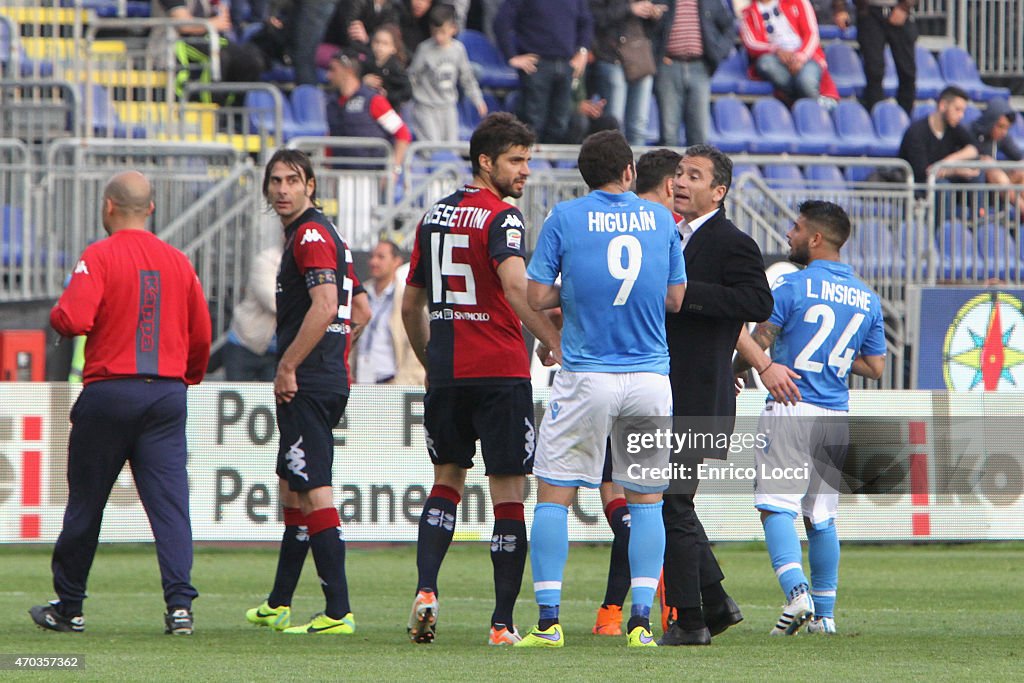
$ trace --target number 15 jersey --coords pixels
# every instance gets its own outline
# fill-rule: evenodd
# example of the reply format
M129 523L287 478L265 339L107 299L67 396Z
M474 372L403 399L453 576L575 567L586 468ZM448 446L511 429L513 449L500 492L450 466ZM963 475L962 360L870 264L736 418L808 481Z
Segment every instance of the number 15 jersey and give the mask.
M427 348L429 385L433 386L508 383L530 379L529 360L519 318L505 298L497 268L508 257L522 258L522 246L525 230L522 213L489 190L468 185L431 206L418 224L407 283L410 287L425 288L429 304L430 338Z

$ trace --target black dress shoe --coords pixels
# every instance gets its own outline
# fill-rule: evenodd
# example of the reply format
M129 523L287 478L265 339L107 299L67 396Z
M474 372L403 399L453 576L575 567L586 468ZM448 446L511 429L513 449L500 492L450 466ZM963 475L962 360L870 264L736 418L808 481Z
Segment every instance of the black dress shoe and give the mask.
M720 634L730 627L739 623L743 620L743 616L737 604L731 597L727 597L726 601L717 605L704 607L704 618L711 636L716 636Z
M711 645L711 633L707 627L695 630L683 630L678 623L674 623L657 642L658 646Z

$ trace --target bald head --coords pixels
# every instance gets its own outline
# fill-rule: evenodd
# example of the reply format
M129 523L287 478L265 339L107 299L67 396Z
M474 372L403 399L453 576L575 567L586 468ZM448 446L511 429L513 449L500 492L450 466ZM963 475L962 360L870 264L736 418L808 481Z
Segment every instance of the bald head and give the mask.
M122 229L145 229L147 217L154 211L151 182L141 173L135 170L118 173L108 181L103 194L103 226L109 234Z
M135 170L118 173L109 180L104 192L104 198L112 201L119 213L134 215L148 216L152 202L152 190L149 180L141 173Z

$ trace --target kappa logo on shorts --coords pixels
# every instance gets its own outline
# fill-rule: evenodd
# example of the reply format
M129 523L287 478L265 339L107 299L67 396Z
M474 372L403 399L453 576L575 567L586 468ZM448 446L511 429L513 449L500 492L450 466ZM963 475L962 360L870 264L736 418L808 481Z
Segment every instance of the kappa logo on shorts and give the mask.
M524 418L524 422L526 427L526 431L524 441L524 447L526 454L526 456L523 461L524 464L533 458L535 449L535 427L528 418Z
M425 444L428 451L433 459L435 460L439 457L434 446L434 442L432 438L424 425L424 430Z
M499 534L492 535L491 546L491 552L515 552L517 545L517 536L514 534L503 535Z
M310 477L303 471L306 467L305 452L300 447L304 438L300 436L297 442L291 445L286 456L288 462L287 467L293 474L302 478L308 482Z
M300 243L300 246L309 243L317 242L326 243L326 241L316 228L307 228Z
M561 409L560 404L556 401L549 404L549 407L551 412L552 420L556 420Z

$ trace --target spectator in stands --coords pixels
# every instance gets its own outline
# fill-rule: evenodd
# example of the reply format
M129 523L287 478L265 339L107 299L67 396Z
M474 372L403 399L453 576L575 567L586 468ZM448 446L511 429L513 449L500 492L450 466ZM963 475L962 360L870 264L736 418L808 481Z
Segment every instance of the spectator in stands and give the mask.
M899 81L896 99L900 106L911 116L916 94L916 64L915 47L918 31L912 12L918 0L853 0L856 10L857 37L865 73L866 85L862 98L864 106L870 111L873 105L884 98L883 83L885 67L884 58L884 45L889 44ZM850 25L849 0L834 0L834 17L836 25L845 28Z
M985 111L969 126L969 131L982 160L989 161L997 160L1001 154L1006 160L1020 162L1024 156L1016 141L1008 134L1017 114L1004 99L996 99L989 102ZM1002 169L990 169L985 172L987 182L991 184L1008 185L1024 185L1024 169L1017 168L1008 172ZM1010 189L1006 194L1008 201L1016 205L1019 211L1024 211L1024 196Z
M741 37L750 57L752 75L771 82L785 101L791 102L801 98L817 98L830 107L838 100L838 92L828 72L824 53L821 48L817 22L814 11L808 0L755 0L742 11Z
M655 66L651 40L667 7L647 0L590 0L590 8L594 21L594 53L598 92L607 100L606 111L618 120L630 145L643 146L645 142Z
M387 140L393 145L395 164L393 174L398 175L412 136L406 124L384 97L363 83L361 79L363 54L351 49L345 49L332 58L328 68L328 82L338 90L338 98L329 97L327 108L328 125L331 136L348 137L373 137ZM372 156L372 150L362 151L346 148L344 156Z
M390 23L400 24L404 10L400 0L346 0L338 4L333 16L330 21L323 41L337 46L354 48L364 53L369 53L371 37L380 26Z
M429 12L433 4L432 0L404 0L404 10L400 26L405 49L407 54L414 54L418 45L430 37L429 22Z
M398 24L383 24L376 30L371 39L371 57L365 63L363 82L384 95L395 110L400 112L403 104L412 98L411 84L406 69L407 59Z
M295 81L297 85L306 84L317 84L319 81L316 62L317 48L324 39L330 19L340 0L293 0L292 7L288 14L288 23L286 27L288 35L288 50L295 72Z
M729 54L735 41L736 28L734 15L718 0L654 0L656 4L666 6L667 10L655 43L657 70L655 81L660 117L660 142L664 145L693 145L707 142L710 118L711 77L721 61ZM685 125L686 139L679 136L681 116Z
M372 315L371 321L352 350L350 358L354 381L360 383L394 384L419 386L423 384L425 372L422 365L418 361L406 334L401 315L401 303L405 288L405 278L397 275L404 260L398 246L390 240L381 240L371 252L369 263L371 278L363 283L369 298Z
M482 118L488 110L463 44L454 40L458 29L455 18L455 9L449 5L440 4L432 8L430 13L431 39L419 44L409 69L409 77L413 87L414 113L414 125L418 138L425 141L456 142L459 138L457 105L460 85L465 97L471 101Z
M221 80L228 82L246 82L257 81L267 65L263 54L255 45L231 42L233 31L229 5L225 3L215 4L209 0L154 0L150 14L155 17L167 17L174 20L208 19L221 38L220 57ZM194 80L208 80L209 74L203 72L209 67L209 45L206 28L199 25L178 27L176 34L170 36L170 40L179 39L175 47L175 54L181 66L191 72L188 78ZM162 50L164 37L160 36L154 49Z
M968 100L968 94L956 86L948 86L940 93L936 108L932 113L911 123L904 134L898 156L908 162L913 170L915 183L926 184L930 168L936 163L977 159L978 152L970 133L961 124ZM943 168L939 171L938 178L956 182L968 181L977 177L980 172L976 169Z
M616 118L607 113L606 100L600 97L593 89L588 87L593 79L593 72L588 72L587 77L581 80L576 86L573 93L574 103L573 113L570 119L569 136L567 140L568 144L581 144L584 139L590 135L603 130L619 130L619 123Z
M276 373L276 279L282 255L282 244L259 251L254 259L243 299L234 309L228 337L222 352L225 376L228 381L253 381L272 382Z
M567 138L572 105L572 80L581 78L586 68L593 31L592 17L586 0L506 0L499 10L493 26L499 47L510 66L519 70L520 84L518 117L533 129L540 143L564 143Z

